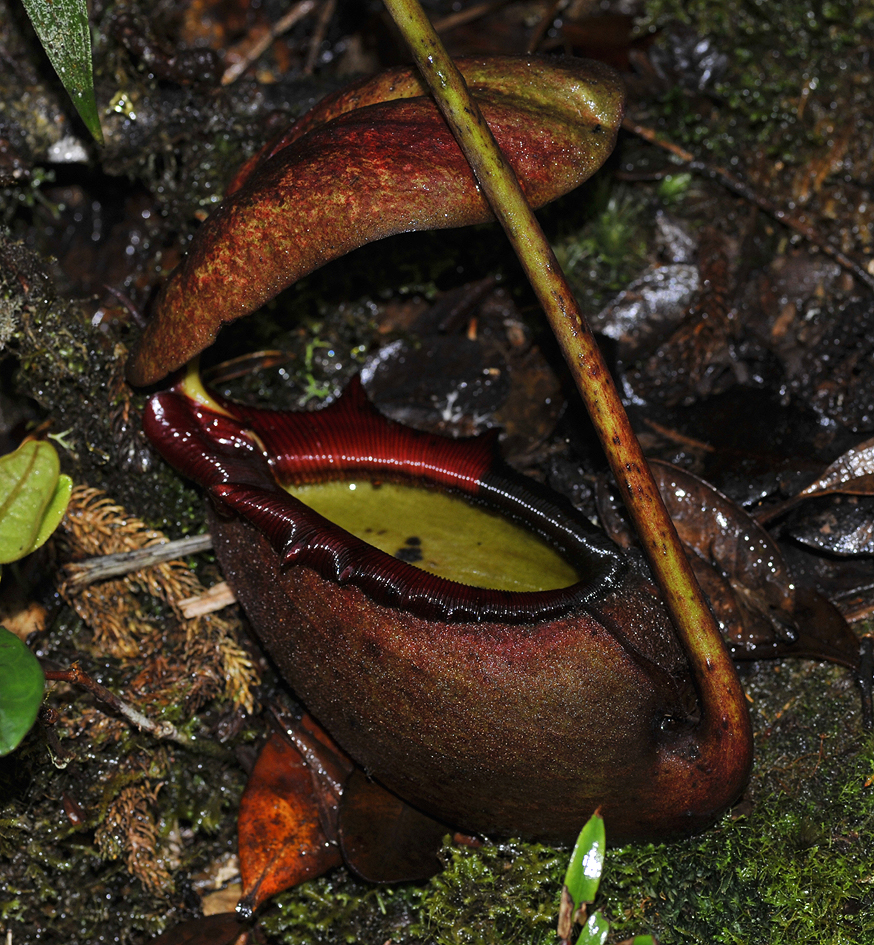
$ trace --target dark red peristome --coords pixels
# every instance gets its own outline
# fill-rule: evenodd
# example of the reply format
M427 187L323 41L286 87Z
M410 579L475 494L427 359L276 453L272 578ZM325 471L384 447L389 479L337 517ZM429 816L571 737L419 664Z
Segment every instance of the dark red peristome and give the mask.
M355 379L341 398L328 407L312 412L273 411L224 402L236 419L216 413L173 391L152 397L143 422L147 433L170 463L203 486L226 509L250 521L267 536L284 562L311 566L327 579L357 586L386 605L405 608L430 619L500 620L520 624L565 612L618 581L625 566L613 547L569 507L563 508L535 484L515 476L496 458L493 435L457 440L416 431L381 416L368 401L359 380ZM570 588L527 593L474 588L432 575L382 552L323 518L280 487L282 483L308 483L360 477L421 484L458 492L521 522L559 548L582 577Z
M370 776L428 815L471 833L571 842L595 807L601 807L613 841L686 835L707 825L736 798L746 778L748 751L738 744L738 763L727 771L701 737L694 679L657 593L624 556L563 501L502 467L489 438L455 441L407 429L378 415L356 383L337 403L314 413L280 413L224 403L228 416L201 406L175 390L156 395L149 403L144 424L151 439L172 465L204 486L214 503L210 526L221 567L279 671L334 739ZM563 590L524 594L477 589L431 576L370 546L322 518L286 492L280 482L322 480L333 476L405 480L459 492L514 517L555 544L577 568L581 581ZM734 733L716 731L722 754Z

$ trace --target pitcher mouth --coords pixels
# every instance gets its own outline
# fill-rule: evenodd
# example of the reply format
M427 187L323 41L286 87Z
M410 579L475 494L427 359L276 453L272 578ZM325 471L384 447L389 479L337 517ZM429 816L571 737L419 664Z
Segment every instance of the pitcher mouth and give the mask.
M333 404L315 411L279 411L245 406L220 398L194 399L182 383L149 399L144 420L145 431L160 453L181 472L201 485L214 500L219 514L241 516L267 538L285 567L305 565L335 584L356 586L378 603L428 619L458 622L532 623L571 612L616 588L628 567L620 553L579 511L538 483L509 469L497 455L495 432L460 440L417 431L384 417L370 403L357 377ZM476 587L432 574L377 548L319 514L283 487L356 478L418 486L458 495L525 528L553 547L580 578L567 586L549 590L519 591Z

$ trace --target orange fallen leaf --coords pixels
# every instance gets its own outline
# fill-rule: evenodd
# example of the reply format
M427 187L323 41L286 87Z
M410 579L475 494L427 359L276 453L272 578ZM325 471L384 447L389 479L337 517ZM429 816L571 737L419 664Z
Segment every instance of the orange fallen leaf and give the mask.
M349 771L345 758L331 744L327 736L305 716L288 735L273 732L262 750L242 798L238 820L239 855L243 894L237 910L244 916L250 915L267 899L306 880L322 874L342 861L336 838L337 806L342 783Z

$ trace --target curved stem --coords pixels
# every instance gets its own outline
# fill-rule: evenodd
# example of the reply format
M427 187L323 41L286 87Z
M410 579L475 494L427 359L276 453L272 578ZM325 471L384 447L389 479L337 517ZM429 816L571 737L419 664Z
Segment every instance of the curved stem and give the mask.
M699 587L596 342L554 254L526 200L517 179L484 120L461 75L446 52L418 0L385 0L386 6L405 39L424 78L467 159L496 216L506 232L544 310L598 434L679 637L684 644L699 691L703 711L701 736L730 733L734 752L745 743L750 756L751 734L745 699L733 665L712 614Z

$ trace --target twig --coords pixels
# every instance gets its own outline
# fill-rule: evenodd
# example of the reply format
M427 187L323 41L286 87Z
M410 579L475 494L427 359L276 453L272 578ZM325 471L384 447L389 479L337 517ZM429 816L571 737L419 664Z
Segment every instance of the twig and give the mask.
M317 19L315 29L311 38L308 52L303 71L303 75L311 75L317 62L320 48L327 32L327 28L336 8L336 0L325 0Z
M254 45L243 54L240 60L230 65L225 71L221 80L221 85L225 86L233 83L271 46L273 42L316 8L316 0L299 0L281 19L274 24L266 34L256 41Z
M182 733L169 721L153 721L85 673L76 662L69 670L43 670L47 681L67 682L79 686L89 692L96 698L140 729L159 739L172 741L190 750L223 759L232 757L227 751L208 738L199 739L195 736L188 736Z
M643 422L656 433L668 440L672 442L677 443L691 450L709 453L713 453L716 451L713 446L703 441L683 435L678 431L672 428L667 427L646 417Z
M437 32L443 33L474 21L497 11L508 4L511 0L488 0L488 2L480 3L434 21L434 27Z
M655 130L642 125L627 117L623 121L623 128L670 153L694 171L715 180L744 199L754 204L806 238L874 291L874 274L868 272L862 265L845 254L809 225L794 215L784 210L768 198L754 190L751 186L723 168L706 163L674 143L661 139Z
M162 563L205 551L212 548L212 538L209 533L161 543L132 551L94 557L71 563L65 566L66 584L67 589L74 591L99 581L124 575Z
M214 585L204 592L194 597L183 599L178 605L184 618L190 619L220 610L236 602L237 598L227 582L221 581Z
M533 53L537 50L547 31L555 19L562 7L567 5L568 0L554 0L540 19L535 28L529 40L526 50L527 53Z

